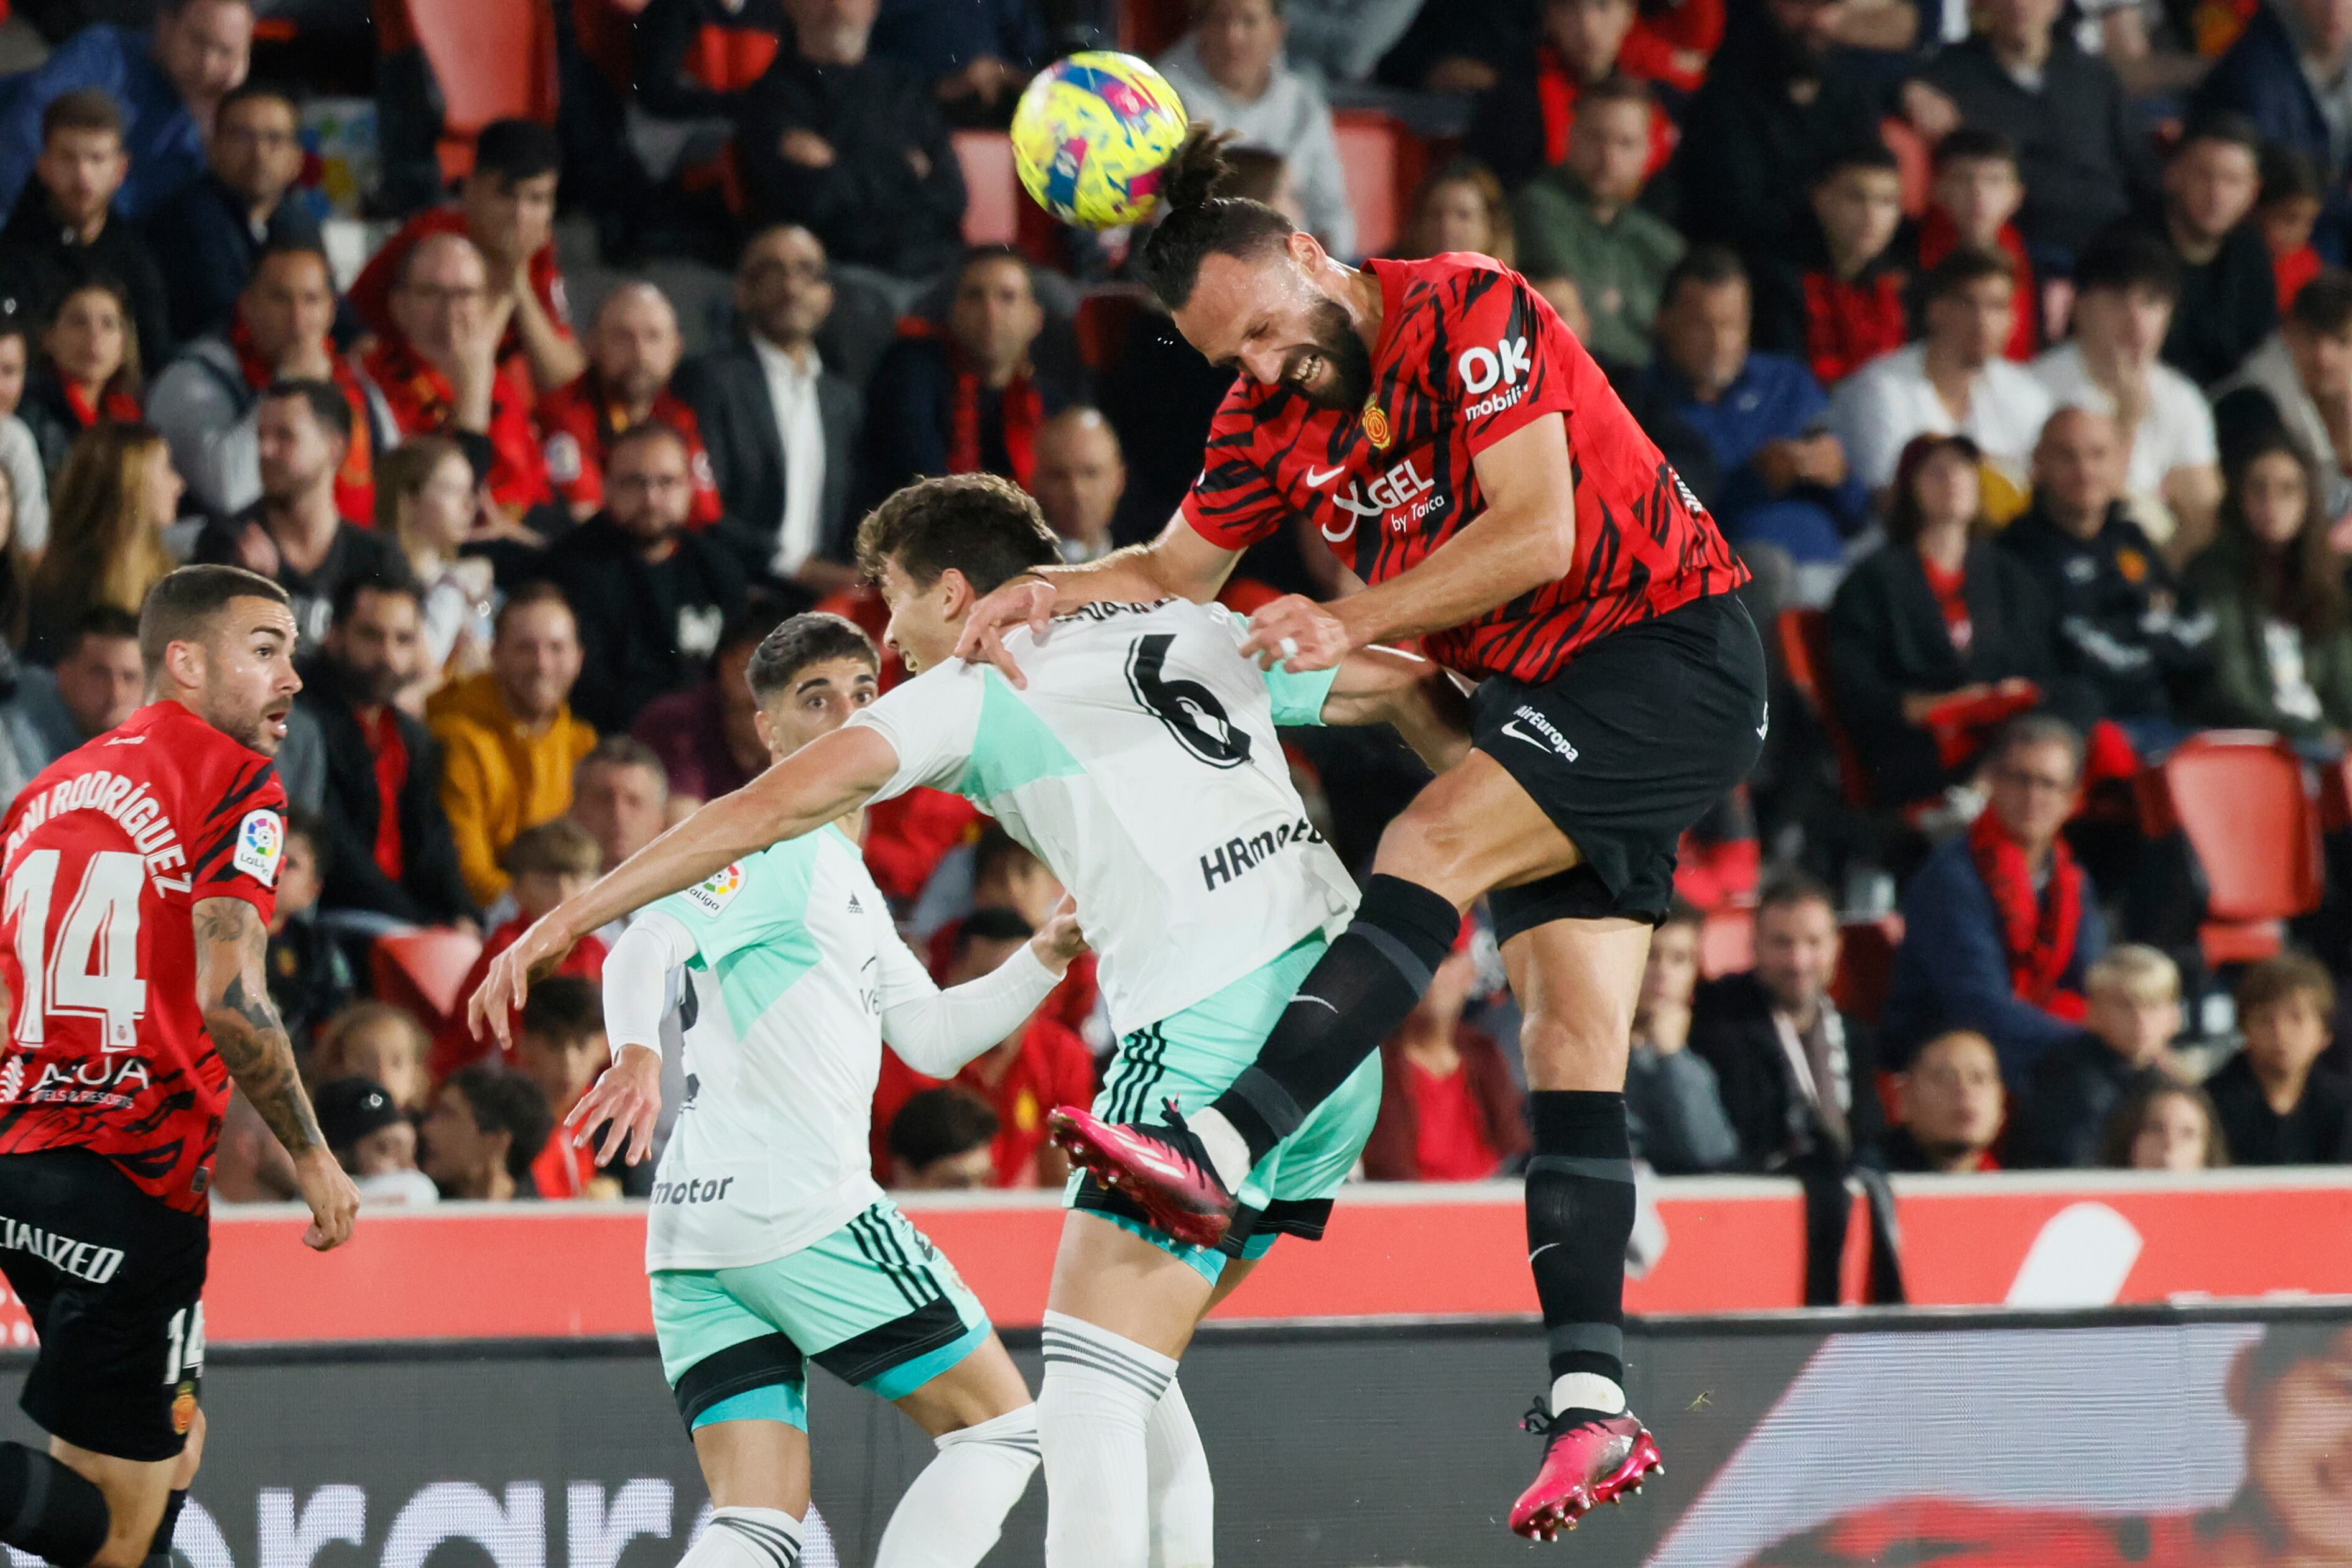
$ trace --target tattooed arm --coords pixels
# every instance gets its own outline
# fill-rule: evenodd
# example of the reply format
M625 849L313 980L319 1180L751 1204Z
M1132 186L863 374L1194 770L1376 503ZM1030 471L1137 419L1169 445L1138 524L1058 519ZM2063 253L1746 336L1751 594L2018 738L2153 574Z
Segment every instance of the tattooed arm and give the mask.
M238 1086L294 1160L299 1189L313 1216L305 1244L324 1251L350 1239L359 1203L356 1188L328 1149L300 1080L289 1038L268 991L264 974L268 933L256 907L239 898L217 897L200 900L193 911L198 991L205 1026L215 1049Z

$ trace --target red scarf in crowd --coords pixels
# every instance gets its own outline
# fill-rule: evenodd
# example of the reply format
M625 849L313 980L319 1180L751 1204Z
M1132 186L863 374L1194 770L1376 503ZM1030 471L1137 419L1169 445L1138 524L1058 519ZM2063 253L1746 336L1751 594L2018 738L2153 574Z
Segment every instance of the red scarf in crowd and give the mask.
M333 382L352 411L352 433L347 454L335 479L335 502L339 516L362 528L374 527L372 435L369 405L353 368L341 357L330 353ZM257 352L247 325L241 319L233 325L228 340L247 382L257 393L266 389L275 378L275 369Z
M950 346L950 360L953 380L948 465L950 474L975 473L982 470L982 403L986 390L979 372L971 366L961 350ZM1008 382L999 396L1003 443L1013 479L1026 487L1034 470L1034 440L1045 416L1043 397L1026 369Z
M1969 831L1972 861L1993 898L2013 992L2019 998L2066 1019L2081 1018L2084 998L2059 985L2074 955L2083 910L2084 876L2063 839L2053 844L2046 895L2037 899L2024 850L2007 834L1992 810L1981 811Z
M83 429L89 429L101 423L133 423L142 420L143 413L138 398L120 390L102 390L95 401L85 394L79 387L69 382L61 382L62 390L68 406Z

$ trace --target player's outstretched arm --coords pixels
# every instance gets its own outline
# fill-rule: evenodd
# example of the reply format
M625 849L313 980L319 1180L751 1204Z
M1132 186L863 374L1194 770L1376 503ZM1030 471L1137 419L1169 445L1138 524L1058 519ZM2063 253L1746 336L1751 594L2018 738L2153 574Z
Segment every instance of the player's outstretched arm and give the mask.
M1052 616L1090 602L1151 602L1174 596L1205 603L1222 589L1242 553L1210 542L1179 514L1149 544L1128 547L1087 564L1036 569L1003 584L976 603L957 644L958 657L996 666L1017 688L1026 682L1002 642L1003 635L1026 623L1035 637L1044 637Z
M300 1079L289 1038L267 989L265 961L268 933L257 909L240 898L216 897L199 900L193 908L197 987L204 1019L213 1043L234 1080L293 1159L300 1191L313 1216L304 1241L316 1249L328 1250L351 1238L360 1201L356 1187L328 1149Z
M618 1156L635 1166L651 1156L654 1133L662 1106L662 1023L683 994L684 967L697 950L694 936L676 920L656 910L633 923L607 954L602 977L606 1030L613 1061L565 1119L575 1148L595 1138L597 1162L606 1165Z
M1443 772L1462 759L1469 748L1467 698L1444 668L1425 658L1391 648L1372 647L1350 654L1342 662L1320 713L1326 726L1391 725L1433 772Z
M1575 559L1575 473L1569 451L1563 415L1541 416L1479 453L1472 464L1487 504L1481 515L1414 566L1360 593L1327 605L1293 595L1268 603L1252 616L1252 633L1242 651L1268 662L1278 659L1293 673L1331 668L1350 651L1455 627L1569 574Z
M505 1047L512 1014L527 999L530 981L559 964L581 937L660 898L698 883L736 861L784 840L804 835L863 806L896 775L899 758L891 742L875 728L853 725L816 739L740 789L699 808L588 888L541 918L498 956L467 1006L468 1025L476 1039L494 1037Z
M886 944L878 954L879 996L884 1038L907 1064L929 1077L947 1078L1021 1028L1061 980L1070 962L1087 947L1072 898L1066 894L1054 915L1028 943L991 973L942 991L904 944Z

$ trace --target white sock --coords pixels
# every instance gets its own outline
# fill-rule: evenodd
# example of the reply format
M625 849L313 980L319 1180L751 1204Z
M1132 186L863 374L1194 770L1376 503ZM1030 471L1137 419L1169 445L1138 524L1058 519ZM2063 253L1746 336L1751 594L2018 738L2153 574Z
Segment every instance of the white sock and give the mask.
M1041 1458L1035 1406L1028 1406L937 1439L938 1457L911 1482L882 1535L874 1568L975 1568L997 1543L1004 1517L1020 1498Z
M1551 1390L1550 1409L1555 1413L1567 1408L1590 1409L1611 1415L1623 1412L1627 1407L1627 1401L1622 1387L1617 1382L1597 1374L1577 1373L1562 1375L1555 1380Z
M1210 1107L1185 1117L1186 1127L1199 1138L1207 1153L1214 1171L1229 1193L1238 1193L1254 1166L1247 1142L1222 1113Z
M1146 1431L1150 1526L1150 1568L1212 1568L1213 1558L1214 1500L1213 1487L1205 1453L1180 1384L1172 1379L1151 1412Z
M801 1557L802 1521L778 1509L724 1507L715 1510L708 1529L681 1561L679 1568L798 1568Z
M1174 1378L1176 1361L1082 1320L1048 1310L1044 1323L1045 1374L1037 1408L1047 1487L1046 1568L1150 1568L1149 1490L1146 1430L1153 1408Z

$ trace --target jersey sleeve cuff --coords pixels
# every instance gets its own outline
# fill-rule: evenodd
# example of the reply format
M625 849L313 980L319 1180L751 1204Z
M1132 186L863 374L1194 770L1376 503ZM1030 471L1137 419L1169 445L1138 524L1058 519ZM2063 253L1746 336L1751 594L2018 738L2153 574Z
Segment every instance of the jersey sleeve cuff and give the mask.
M1492 417L1475 432L1465 436L1465 444L1474 457L1543 416L1557 413L1565 417L1573 413L1569 407L1546 403L1522 404Z

